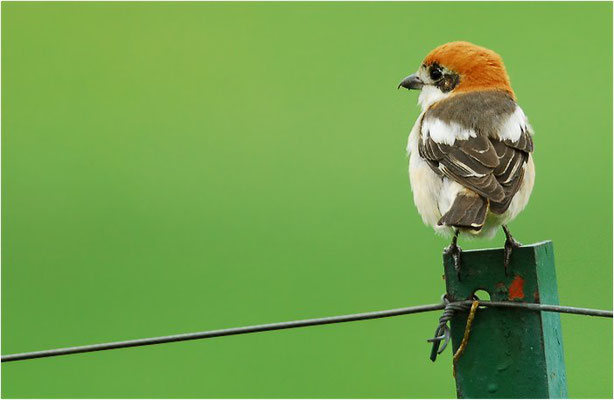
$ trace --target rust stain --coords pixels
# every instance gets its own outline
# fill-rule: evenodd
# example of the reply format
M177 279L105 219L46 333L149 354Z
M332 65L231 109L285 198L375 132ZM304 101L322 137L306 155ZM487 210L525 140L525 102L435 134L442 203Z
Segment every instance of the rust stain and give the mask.
M519 299L523 299L524 297L524 283L525 283L524 279L520 276L516 276L513 281L509 287L509 298L510 300Z

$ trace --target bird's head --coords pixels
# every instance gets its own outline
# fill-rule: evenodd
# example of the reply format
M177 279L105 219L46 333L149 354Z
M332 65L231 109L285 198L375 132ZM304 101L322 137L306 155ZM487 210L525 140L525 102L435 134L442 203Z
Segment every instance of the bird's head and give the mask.
M436 48L427 55L417 72L403 79L399 86L410 90L412 89L421 90L419 102L425 110L432 104L449 96L457 93L481 90L502 90L514 97L506 70L500 56L493 51L468 42L459 41L447 43Z

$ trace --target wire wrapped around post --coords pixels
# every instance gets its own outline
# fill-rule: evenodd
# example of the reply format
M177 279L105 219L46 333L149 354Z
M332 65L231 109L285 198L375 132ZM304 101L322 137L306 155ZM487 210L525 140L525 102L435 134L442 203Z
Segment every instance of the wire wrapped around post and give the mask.
M470 304L458 302L452 303L448 300L445 293L442 297L442 301L445 306L444 310L441 316L433 338L427 339L427 342L433 343L430 356L431 361L435 362L438 355L444 351L450 340L450 328L448 323L454 314L458 311L466 311L470 309ZM443 340L443 346L441 343Z

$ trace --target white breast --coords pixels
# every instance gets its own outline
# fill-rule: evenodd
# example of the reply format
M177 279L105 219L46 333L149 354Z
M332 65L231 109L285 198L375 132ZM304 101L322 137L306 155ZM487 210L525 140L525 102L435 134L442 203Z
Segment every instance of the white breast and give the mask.
M442 215L439 206L439 201L444 184L442 177L435 173L421 157L418 153L418 146L419 134L418 130L422 116L420 115L409 136L407 150L409 154L409 168L410 184L413 192L414 202L423 221L427 225L432 227L437 231L444 233L451 229L439 226L437 224Z

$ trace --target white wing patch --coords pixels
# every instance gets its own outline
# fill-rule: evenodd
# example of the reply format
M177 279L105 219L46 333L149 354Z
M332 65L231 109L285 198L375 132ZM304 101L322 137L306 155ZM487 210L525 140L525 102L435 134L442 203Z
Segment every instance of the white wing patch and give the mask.
M427 116L422 123L421 136L423 142L430 138L438 144L454 145L456 140L466 140L477 137L475 130L466 128L459 124L454 122L447 123L437 118ZM533 131L528 119L521 108L517 106L514 112L501 124L498 132L496 132L494 138L501 140L509 140L516 143L520 138L523 132L528 132L532 135Z
M513 114L508 117L506 121L502 125L499 134L499 140L510 140L514 142L518 141L523 131L532 133L532 129L528 121L528 119L521 108L517 106Z
M453 145L456 140L467 140L470 138L475 138L477 135L475 131L471 129L466 129L456 122L447 123L437 118L427 118L424 119L422 126L422 140L425 141L430 137L434 141L439 144Z

